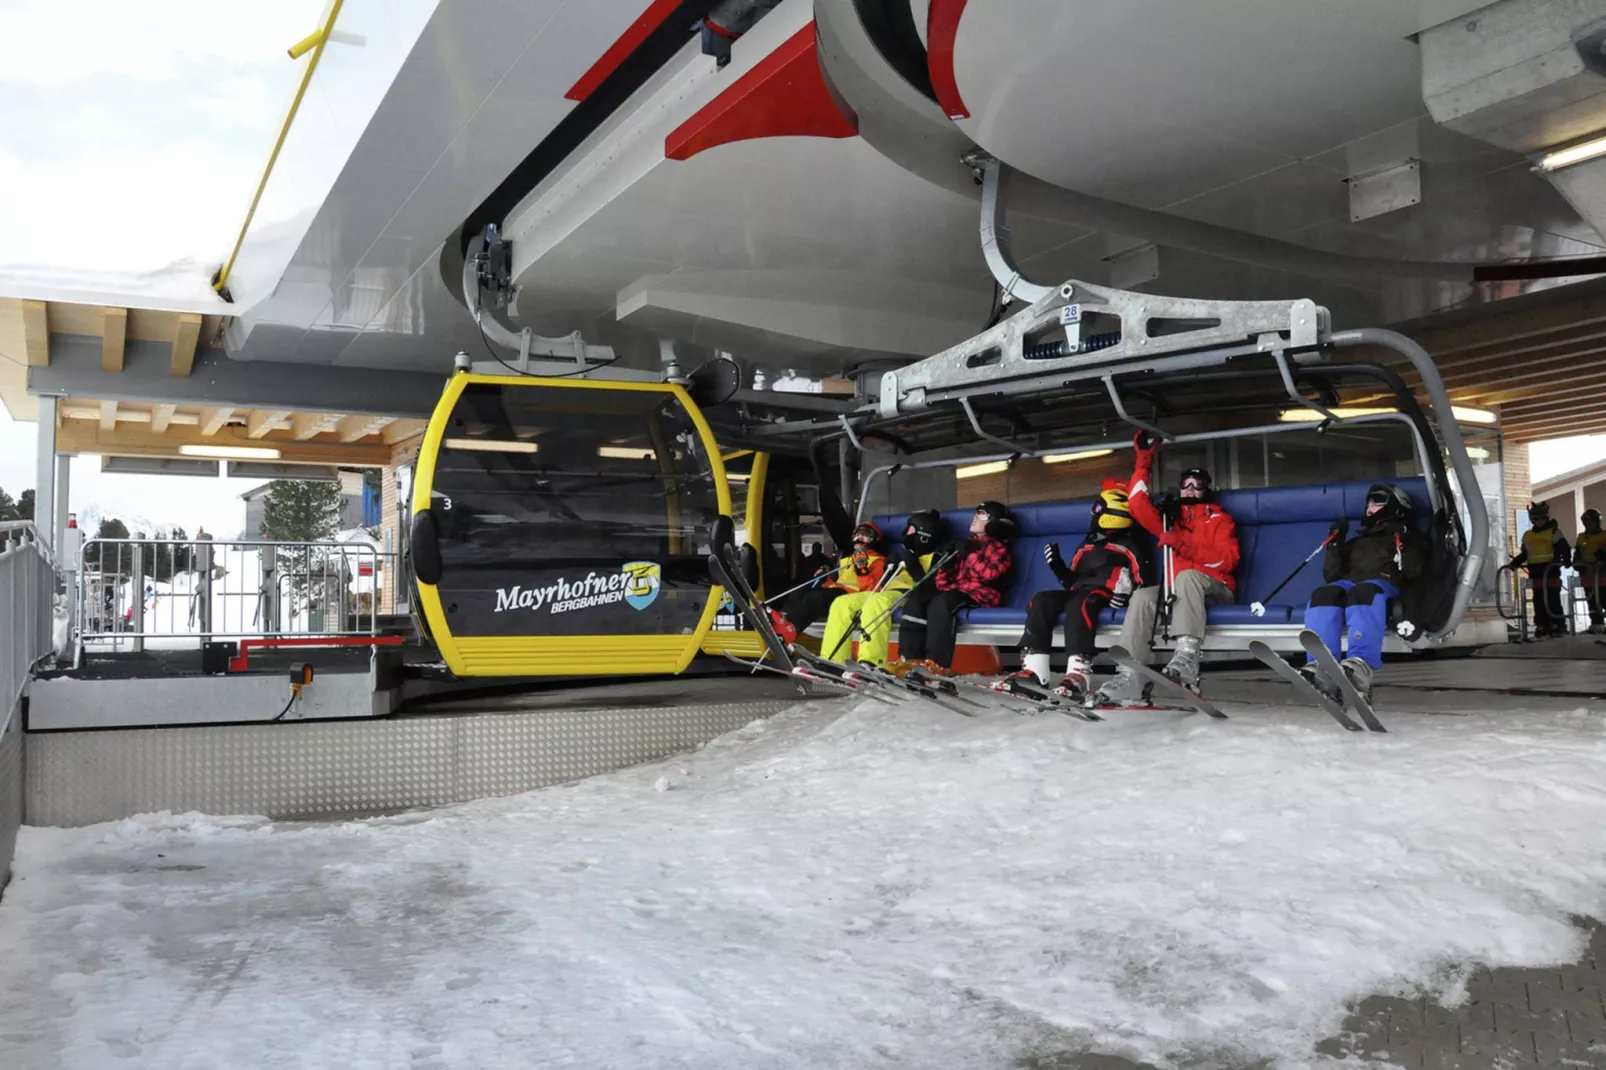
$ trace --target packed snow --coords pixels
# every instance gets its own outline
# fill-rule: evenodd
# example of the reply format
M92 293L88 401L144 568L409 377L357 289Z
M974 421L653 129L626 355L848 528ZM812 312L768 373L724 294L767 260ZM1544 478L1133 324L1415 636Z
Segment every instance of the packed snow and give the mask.
M334 824L281 826L261 819L158 815L76 830L24 829L13 884L0 902L0 1038L12 1067L111 1067L1007 1067L1038 1054L1097 1050L1161 1064L1323 1066L1312 1045L1339 1030L1348 1002L1382 990L1456 997L1471 965L1543 965L1576 960L1583 944L1568 915L1602 916L1606 897L1606 729L1587 713L1396 717L1390 735L1347 735L1315 710L1232 707L1232 721L1140 712L1098 725L1001 706L967 719L927 704L854 701L805 705L717 740L694 755L515 797L402 816Z

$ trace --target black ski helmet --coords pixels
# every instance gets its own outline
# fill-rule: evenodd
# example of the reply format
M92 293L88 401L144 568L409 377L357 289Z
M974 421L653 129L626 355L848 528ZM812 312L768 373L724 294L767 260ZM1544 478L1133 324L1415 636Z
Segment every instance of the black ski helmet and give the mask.
M984 531L987 536L996 539L1004 540L1014 537L1017 529L1017 524L1006 505L994 500L986 500L977 507L977 512L985 516L986 520Z
M1530 504L1527 509L1531 525L1536 528L1542 527L1550 522L1550 509L1547 502L1539 501Z
M1368 510L1373 503L1382 506L1379 510L1364 516L1363 525L1369 526L1392 521L1407 521L1413 510L1413 503L1407 492L1397 485L1380 482L1369 486L1366 499Z
M1184 484L1190 480L1195 480L1201 483L1201 488L1198 500L1208 501L1214 499L1214 490L1212 478L1208 470L1201 467L1187 469L1179 476L1178 485L1180 491Z
M927 509L910 514L905 529L903 539L905 546L920 555L929 552L937 545L941 538L942 524L940 513L935 509Z
M1599 509L1589 508L1584 511L1581 515L1581 523L1586 530L1595 531L1601 529L1602 519Z

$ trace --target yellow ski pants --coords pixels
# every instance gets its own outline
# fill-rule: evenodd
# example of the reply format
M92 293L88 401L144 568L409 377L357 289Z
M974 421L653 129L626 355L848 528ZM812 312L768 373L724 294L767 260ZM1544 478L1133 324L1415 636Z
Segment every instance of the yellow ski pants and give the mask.
M852 658L850 628L857 612L860 631L857 660L880 666L886 664L893 621L888 609L904 592L900 590L887 590L878 592L859 592L840 595L831 604L821 649L822 656L844 662Z

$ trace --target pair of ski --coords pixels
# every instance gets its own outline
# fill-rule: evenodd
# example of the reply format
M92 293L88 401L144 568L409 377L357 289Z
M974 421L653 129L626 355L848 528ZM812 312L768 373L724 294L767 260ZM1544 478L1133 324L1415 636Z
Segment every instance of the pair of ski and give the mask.
M1277 653L1258 640L1250 644L1250 652L1292 686L1308 701L1324 710L1346 729L1355 732L1366 731L1387 732L1376 716L1368 699L1359 693L1349 676L1342 669L1333 654L1314 631L1305 628L1300 635L1301 644L1313 659L1321 676L1339 689L1345 700L1342 705L1325 694ZM1349 715L1351 710L1358 715L1364 726Z
M727 651L725 657L755 672L762 671L784 675L798 682L801 691L806 683L850 693L867 693L872 697L882 697L878 692L894 690L926 699L965 716L977 716L968 706L979 710L982 706L958 695L956 688L942 686L950 682L922 676L900 677L882 669L866 666L850 666L818 656L800 647L789 647L776 632L772 621L741 570L734 542L715 543L708 559L711 580L729 592L765 643L767 655L759 660L751 661Z

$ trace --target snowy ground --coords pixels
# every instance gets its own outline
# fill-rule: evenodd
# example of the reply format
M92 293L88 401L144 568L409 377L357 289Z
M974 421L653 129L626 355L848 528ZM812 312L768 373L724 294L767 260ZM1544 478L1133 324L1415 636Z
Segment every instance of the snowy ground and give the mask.
M1004 709L970 720L921 704L812 705L718 740L694 756L518 797L387 819L312 827L168 815L76 830L24 830L13 884L0 904L0 1066L36 1068L164 1067L1006 1067L1035 1054L1091 1048L1159 1063L1320 1065L1312 1045L1339 1028L1347 1000L1418 985L1455 999L1467 964L1536 965L1574 960L1583 945L1566 916L1606 912L1606 729L1583 714L1397 718L1389 736L1348 736L1315 711L1236 708L1228 724L1149 713L1098 726Z

